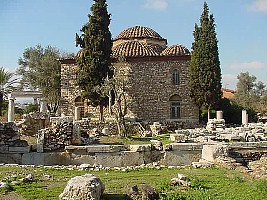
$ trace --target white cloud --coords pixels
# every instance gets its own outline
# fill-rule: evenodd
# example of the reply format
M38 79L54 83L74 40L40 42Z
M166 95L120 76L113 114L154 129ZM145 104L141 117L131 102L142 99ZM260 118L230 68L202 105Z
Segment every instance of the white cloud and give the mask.
M252 11L263 12L267 12L267 0L254 0L248 7L248 9Z
M168 0L145 0L145 4L144 7L146 8L158 10L163 11L167 9L168 7Z
M259 61L251 61L253 62L242 63L232 64L226 67L232 69L248 70L258 70L267 69L267 64Z
M235 89L236 87L237 79L237 75L233 74L223 74L222 77L222 87L230 89Z

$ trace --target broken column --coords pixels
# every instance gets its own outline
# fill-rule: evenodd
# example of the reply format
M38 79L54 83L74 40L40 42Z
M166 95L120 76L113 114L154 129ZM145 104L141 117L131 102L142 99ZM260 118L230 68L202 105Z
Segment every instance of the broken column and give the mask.
M45 99L40 99L40 112L47 113L48 108L47 107L47 103Z
M37 136L37 152L40 153L44 152L44 140L45 136L44 129L40 130L39 129Z
M81 112L81 108L79 107L75 107L74 112L74 120L76 121L80 120Z
M223 119L223 111L218 111L217 110L216 115L217 120L219 120Z
M73 124L73 130L71 144L78 145L82 144L81 143L81 134L80 127L80 123L76 122Z
M242 110L242 123L243 125L247 125L248 123L248 115L246 110Z
M8 122L13 122L14 120L14 100L16 100L12 97L9 97L8 110Z

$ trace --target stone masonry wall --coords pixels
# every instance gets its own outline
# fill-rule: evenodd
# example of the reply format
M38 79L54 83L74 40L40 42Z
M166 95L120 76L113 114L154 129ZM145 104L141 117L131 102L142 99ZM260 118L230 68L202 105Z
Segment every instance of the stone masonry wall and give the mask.
M75 83L77 76L79 70L77 65L75 64L61 64L61 104L60 108L61 114L66 115L72 115L74 112L74 108L75 98L76 98L81 95L80 90L79 91L78 86L75 85Z
M128 117L139 118L149 121L183 121L191 123L193 122L198 123L198 110L190 97L188 84L189 78L189 71L188 69L190 61L188 60L183 60L143 61L140 58L140 61L128 62L125 66L126 70L124 70L125 75L129 77L128 97L131 102L129 108L129 113ZM76 97L80 96L80 92L75 84L76 76L78 72L78 67L74 64L61 64L61 110L62 114L68 115L73 114L74 110L75 100ZM181 100L181 119L171 119L171 105L170 98L174 95L178 95ZM172 73L174 69L177 69L180 75L180 84L175 86L172 82ZM92 108L87 111L97 117L99 113L98 109Z
M182 101L181 102L181 119L175 121L189 120L190 121L198 121L198 110L190 97L189 92L189 87L188 83L189 79L189 71L188 69L190 61L180 60L182 61L168 61L146 62L139 62L131 63L130 80L130 86L129 91L132 92L128 94L131 96L132 102L130 109L135 117L140 118L151 121L161 121L168 120L172 121L170 114L170 97L174 95L178 95ZM180 84L175 86L172 82L172 73L174 69L178 69L180 76Z

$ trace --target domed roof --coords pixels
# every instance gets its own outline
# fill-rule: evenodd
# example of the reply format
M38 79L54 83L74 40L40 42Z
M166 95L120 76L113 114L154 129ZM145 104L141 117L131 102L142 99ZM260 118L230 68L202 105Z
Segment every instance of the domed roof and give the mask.
M139 38L150 38L159 39L163 39L157 32L150 28L141 26L133 26L135 27L128 28L124 30L118 35L115 38L115 40L122 39Z
M135 57L152 56L156 56L160 55L151 48L137 41L127 41L113 47L112 50L112 55L115 57L123 56L128 57Z
M168 47L164 50L162 51L161 55L170 56L177 56L190 55L190 51L185 47L183 45L179 45L180 44L176 45L173 45L169 47Z
M159 56L161 53L166 47L161 46L163 45L155 44L146 44L149 48L153 49L156 53L158 53Z

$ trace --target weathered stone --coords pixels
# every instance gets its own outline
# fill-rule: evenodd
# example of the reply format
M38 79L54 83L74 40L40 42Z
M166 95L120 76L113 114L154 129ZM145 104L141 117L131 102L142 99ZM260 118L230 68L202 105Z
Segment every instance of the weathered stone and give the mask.
M7 153L8 151L8 145L0 145L0 153Z
M227 156L229 151L228 145L224 145L220 144L218 145L204 145L202 151L202 159L204 159L208 161L213 162L217 157L222 156Z
M181 142L185 142L187 138L187 136L183 134L170 134L170 139L171 141L180 143Z
M197 143L173 143L169 144L173 147L171 148L174 152L175 151L179 150L184 151L182 150L186 151L191 150L201 151L203 146L203 144Z
M63 192L59 195L59 199L62 200L100 200L105 188L105 187L101 180L97 177L91 174L86 174L82 176L77 176L69 180Z
M25 183L29 183L34 181L34 178L32 174L28 174L26 177L21 179L21 181Z
M9 152L18 153L26 153L30 152L31 147L29 146L25 147L9 147L8 150Z
M96 145L80 146L76 146L72 145L70 146L66 146L65 149L66 150L70 152L73 151L82 151L90 153L96 153L100 152L104 153L113 152L118 152L126 149L125 148L123 145Z
M18 127L18 130L20 134L34 136L37 134L38 130L42 129L48 126L49 122L49 116L47 113L37 112L31 112L33 113L25 114L23 115L23 119L20 120L15 122Z
M126 200L140 200L138 199L147 200L155 200L159 199L159 195L153 187L149 185L145 184L144 186L143 184L140 191L137 185L135 185L131 187L129 192L126 197Z
M152 142L153 148L153 149L161 151L163 148L162 142L157 140L150 140L151 144Z
M130 145L129 148L130 151L138 152L142 152L151 151L151 144L145 144L141 145Z

